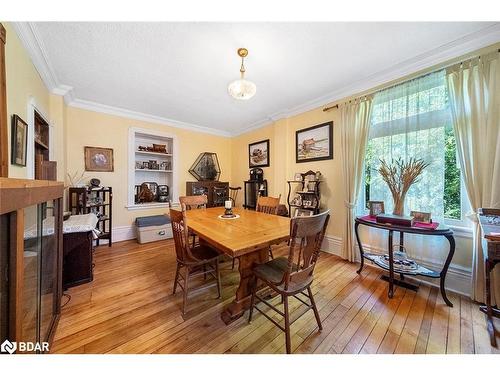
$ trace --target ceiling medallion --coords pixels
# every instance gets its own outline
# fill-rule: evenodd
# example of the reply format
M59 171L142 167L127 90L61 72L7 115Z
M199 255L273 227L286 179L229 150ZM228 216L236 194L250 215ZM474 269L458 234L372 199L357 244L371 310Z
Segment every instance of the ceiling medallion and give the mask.
M241 59L240 75L240 79L236 80L229 84L228 89L228 93L234 98L238 100L247 100L251 98L255 95L256 91L256 86L253 82L249 81L244 78L245 70L244 63L244 59L248 54L248 50L245 48L239 48L237 52Z

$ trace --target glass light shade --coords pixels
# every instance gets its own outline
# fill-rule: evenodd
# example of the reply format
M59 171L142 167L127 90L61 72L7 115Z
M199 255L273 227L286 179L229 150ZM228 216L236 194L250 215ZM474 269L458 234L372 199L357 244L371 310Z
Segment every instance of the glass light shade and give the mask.
M256 91L256 86L253 82L243 79L238 79L229 84L228 89L228 93L234 98L240 100L247 100L251 98L255 95Z

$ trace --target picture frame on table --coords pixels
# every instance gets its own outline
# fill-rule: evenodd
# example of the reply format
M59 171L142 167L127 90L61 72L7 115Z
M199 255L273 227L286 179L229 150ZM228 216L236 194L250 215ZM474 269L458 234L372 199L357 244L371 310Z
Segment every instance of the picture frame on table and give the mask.
M375 217L380 214L384 214L385 212L385 208L384 201L368 201L369 215L371 217Z
M314 211L305 209L297 208L294 213L294 217L306 217L313 216Z
M114 170L113 149L111 148L94 147L90 146L84 146L85 171L102 172L113 172Z
M11 140L11 164L21 166L26 166L27 154L27 141L28 127L27 123L22 120L19 116L14 114L12 117Z
M308 162L333 159L333 121L328 122L313 126L308 128L302 129L296 131L296 163Z
M269 139L249 144L248 148L249 168L264 167L270 167Z

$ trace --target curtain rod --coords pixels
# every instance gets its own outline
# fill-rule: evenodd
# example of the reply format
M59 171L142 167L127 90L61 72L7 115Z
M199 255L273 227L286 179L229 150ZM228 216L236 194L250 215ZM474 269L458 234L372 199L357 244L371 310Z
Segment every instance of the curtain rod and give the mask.
M439 68L435 70L425 74L400 82L394 84L386 87L383 87L379 89L371 91L368 91L364 96L385 90L396 86L408 82L426 75L434 73L440 70L445 69L453 65L458 64L463 64L464 60L460 62L454 62ZM323 108L323 112L327 112L335 108L339 109L339 107L340 106L337 104ZM465 61L478 57L480 58L480 55L475 55L477 56L472 56L466 59ZM500 53L500 47L496 52ZM487 52L490 53L492 52Z

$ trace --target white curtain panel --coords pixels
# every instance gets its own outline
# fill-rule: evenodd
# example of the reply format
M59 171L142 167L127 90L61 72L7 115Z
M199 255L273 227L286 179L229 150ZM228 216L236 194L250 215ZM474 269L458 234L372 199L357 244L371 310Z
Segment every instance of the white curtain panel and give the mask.
M354 223L356 203L363 180L363 167L370 123L371 110L372 106L372 96L348 102L340 105L341 119L341 135L342 167L344 182L345 203L347 214L344 226L343 257L351 262L355 261L354 236Z
M419 182L415 183L409 191L405 201L405 213L409 214L410 210L431 212L433 219L442 222L444 215L445 163L445 151L446 129L448 125L451 130L451 117L447 100L445 71L441 70L409 81L376 93L373 102L373 110L367 150L367 173L366 177L370 187L369 200L385 201L385 212L392 212L393 208L392 196L388 187L378 171L381 159L390 162L399 158L406 160L410 158L420 158L431 164L423 171Z
M499 52L494 52L451 67L447 69L447 78L453 122L457 144L457 150L468 196L473 212L468 216L474 221L473 260L472 298L477 301L484 302L484 285L485 275L484 256L480 230L476 212L480 207L500 208L500 67ZM500 303L500 270L497 266L492 279L493 295L492 301L493 305Z

